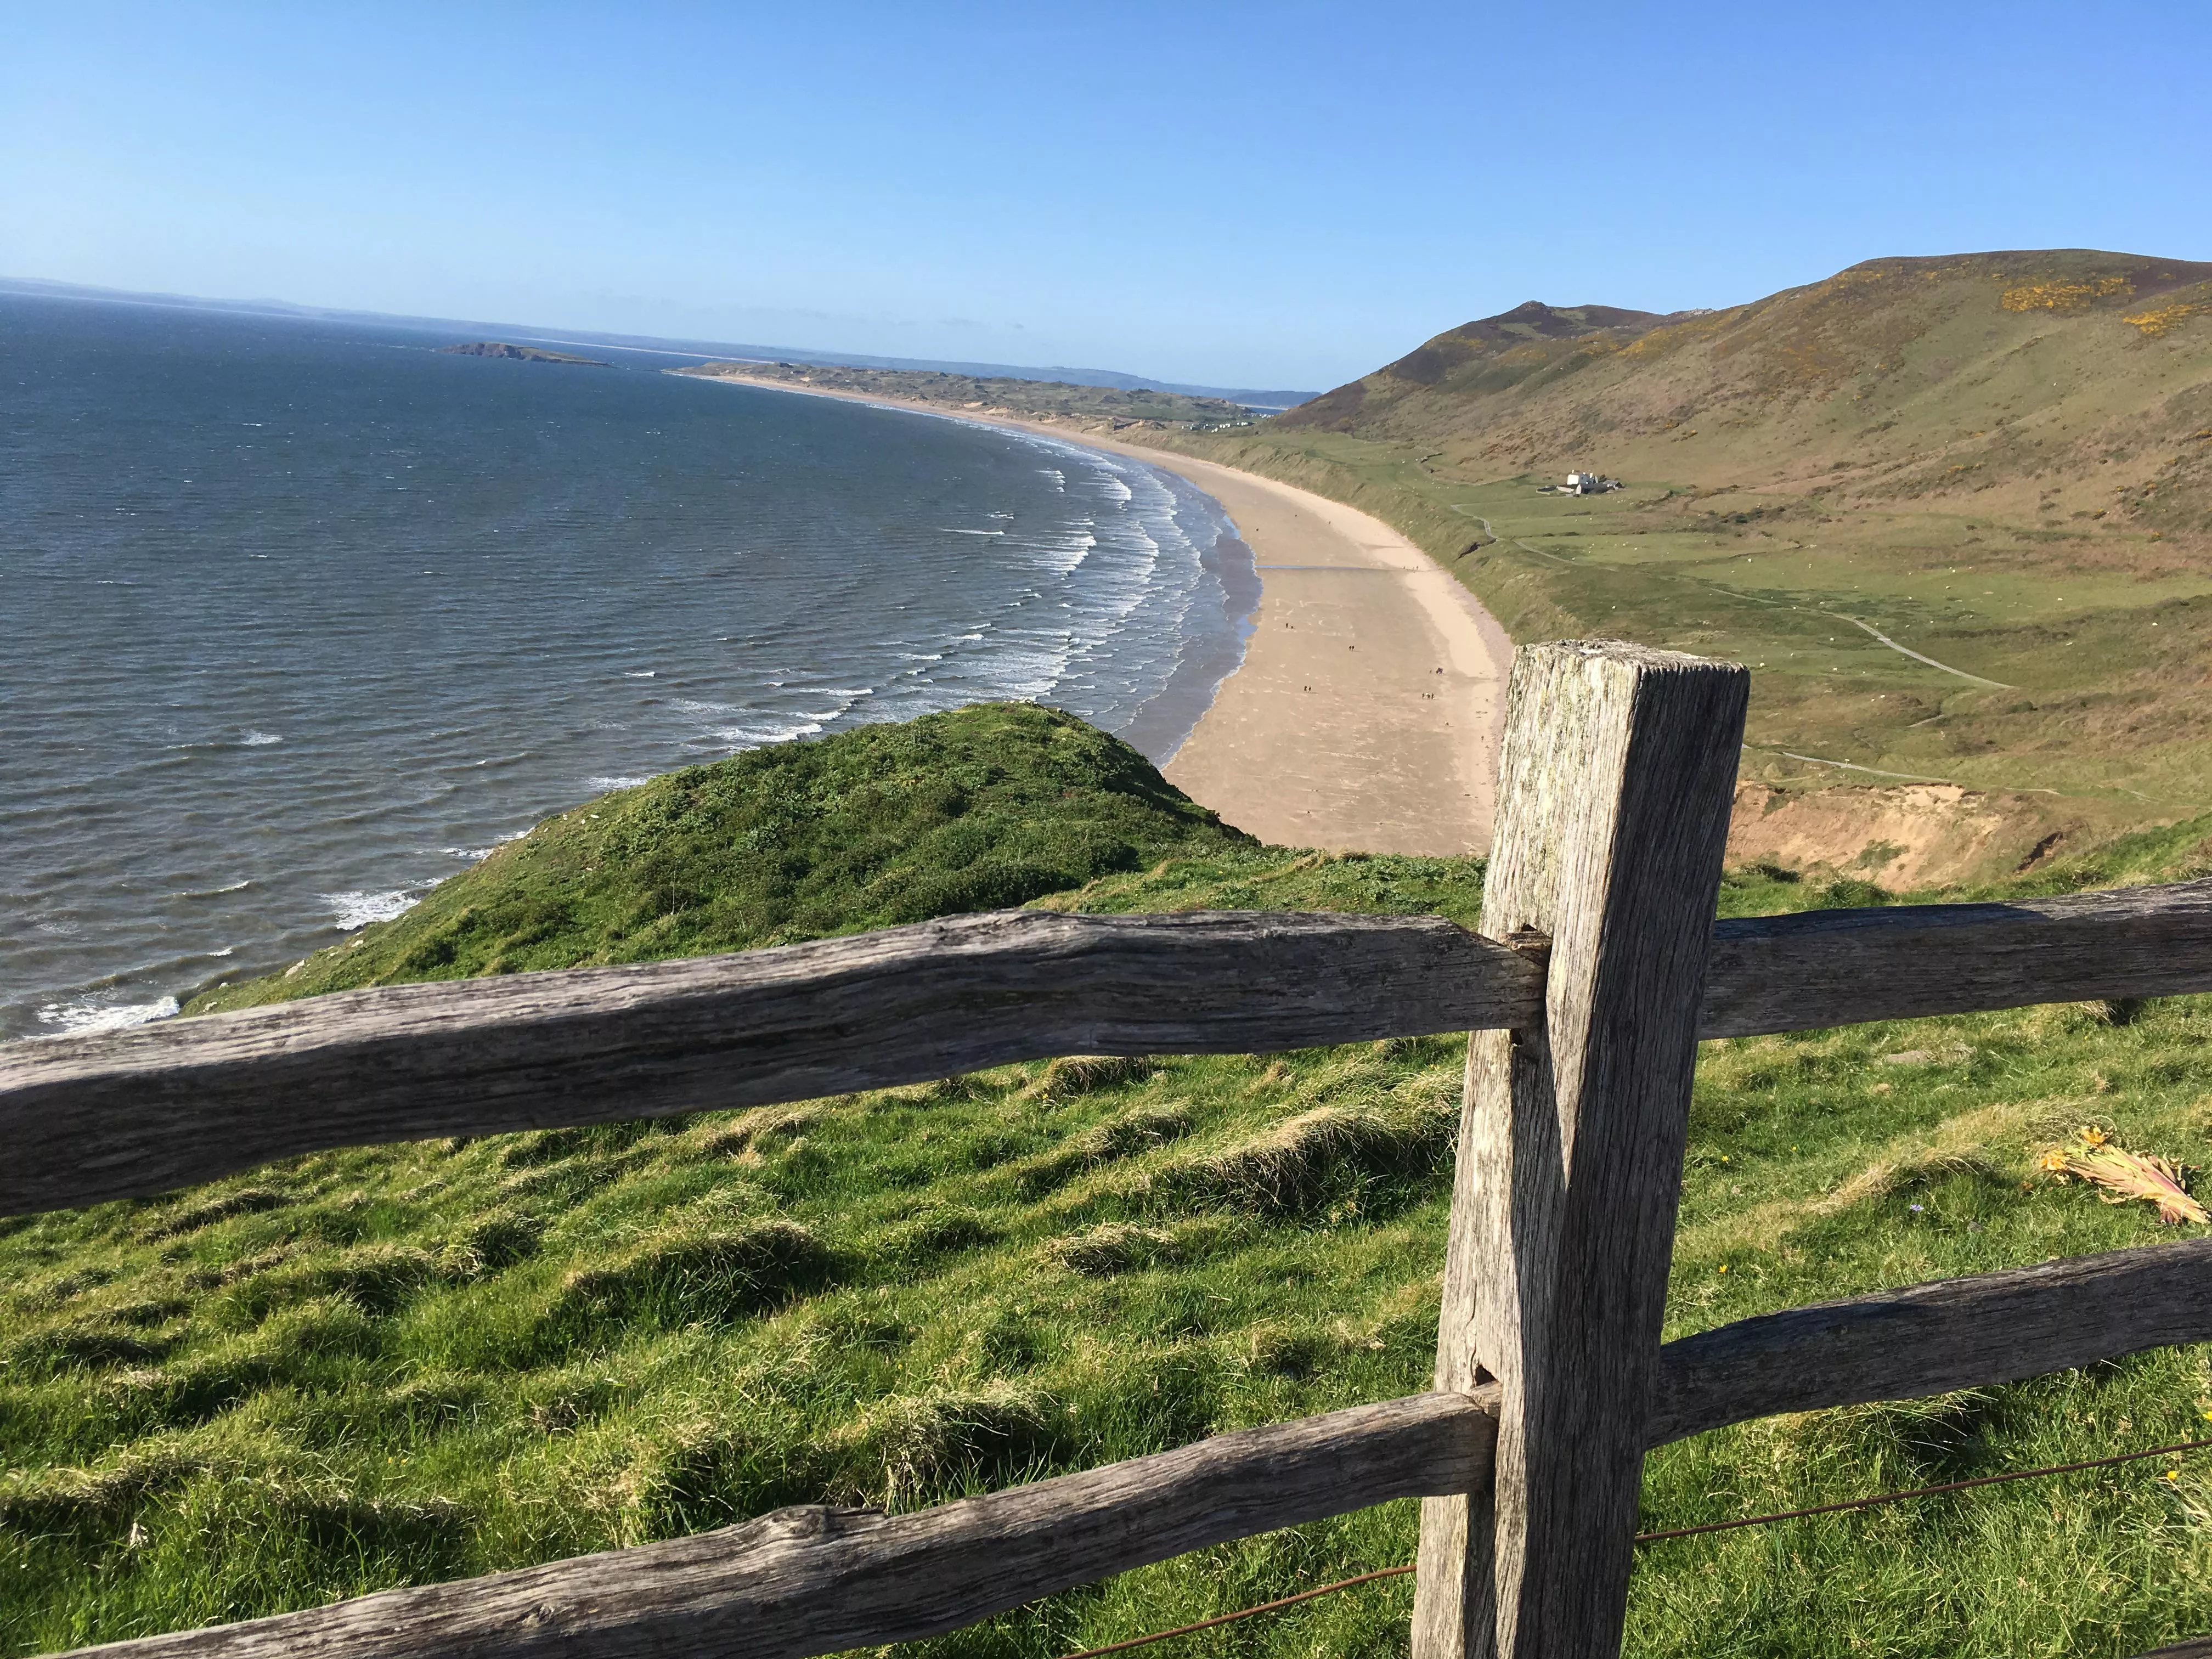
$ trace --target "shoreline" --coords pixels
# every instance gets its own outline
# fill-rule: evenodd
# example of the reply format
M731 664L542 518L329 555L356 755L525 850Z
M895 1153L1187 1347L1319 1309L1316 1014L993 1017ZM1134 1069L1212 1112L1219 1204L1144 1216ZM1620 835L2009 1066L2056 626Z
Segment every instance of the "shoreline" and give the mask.
M1502 628L1456 580L1399 532L1366 514L1301 489L1212 462L1149 448L1080 428L1006 414L726 374L682 376L1000 427L1106 452L1176 475L1218 501L1253 552L1262 589L1241 665L1224 678L1188 736L1161 769L1172 783L1233 824L1273 844L1434 856L1480 852L1487 847L1494 808L1497 756L1513 647Z

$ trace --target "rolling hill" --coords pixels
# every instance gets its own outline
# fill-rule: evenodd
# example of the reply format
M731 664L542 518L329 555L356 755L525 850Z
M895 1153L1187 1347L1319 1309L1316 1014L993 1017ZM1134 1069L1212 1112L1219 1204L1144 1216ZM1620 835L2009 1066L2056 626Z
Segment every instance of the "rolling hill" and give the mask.
M2079 510L2166 536L2212 533L2212 266L2073 251L1868 261L1822 282L1730 310L1661 316L1595 306L1558 310L1535 302L1437 337L1392 364L1280 417L1275 425L1426 445L1449 465L1522 472L1563 471L1601 455L1611 471L1675 475L1703 489L1817 489L1832 506L1944 503L2043 520Z
M1444 332L1372 374L1242 434L1144 434L1145 441L1264 471L1352 501L1397 524L1460 575L1519 638L1609 633L1747 661L1756 669L1748 778L1782 794L1751 793L1739 823L1741 854L1778 846L1918 880L2020 866L2124 825L2180 817L2212 799L2212 264L2071 250L1875 260L1742 307L1666 315L1596 306L1528 305ZM1540 496L1537 486L1586 468L1626 480L1618 494ZM1805 794L1856 792L1813 808Z

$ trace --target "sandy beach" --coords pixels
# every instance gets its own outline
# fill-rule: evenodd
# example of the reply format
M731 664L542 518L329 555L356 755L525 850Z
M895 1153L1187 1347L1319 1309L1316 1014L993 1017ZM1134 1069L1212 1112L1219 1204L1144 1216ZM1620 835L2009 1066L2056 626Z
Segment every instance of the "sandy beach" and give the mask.
M1316 495L1260 476L1076 428L901 400L727 376L704 376L799 395L831 397L1012 427L1131 457L1182 476L1222 503L1255 555L1264 591L1243 664L1226 679L1190 737L1163 769L1178 788L1269 843L1440 856L1481 850L1488 846L1505 681L1514 647L1503 629L1457 581L1400 533L1370 515Z

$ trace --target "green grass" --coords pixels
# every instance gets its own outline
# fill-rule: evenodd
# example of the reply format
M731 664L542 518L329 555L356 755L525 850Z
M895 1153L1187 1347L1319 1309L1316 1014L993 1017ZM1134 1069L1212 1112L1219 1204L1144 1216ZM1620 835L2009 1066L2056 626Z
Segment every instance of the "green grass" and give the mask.
M210 989L188 1005L197 1013L368 985L697 955L806 939L1024 902L1115 871L1140 868L1175 852L1232 848L1254 843L1166 784L1138 752L1071 715L1028 704L981 704L901 724L864 726L830 742L779 744L672 773L557 815L434 891L417 907L270 976Z
M314 1155L164 1198L0 1224L0 1651L25 1653L282 1610L396 1583L449 1578L715 1526L796 1501L870 1502L901 1509L1428 1385L1463 1043L1440 1036L1266 1056L1060 1061L746 1113ZM1816 1299L2172 1237L2150 1216L2039 1175L2038 1149L2093 1121L2131 1146L2203 1161L2212 1116L2212 1000L2186 997L2132 1010L2069 1006L1706 1044L1695 1095L1668 1334ZM1632 1594L1632 1651L1673 1655L2130 1654L2212 1626L2212 1461L2112 1469L1644 1550ZM1654 1529L2191 1437L2212 1406L2206 1351L2184 1348L1942 1400L1783 1418L1698 1437L1651 1458L1643 1523ZM1403 1503L1189 1557L1048 1601L914 1652L1035 1659L1183 1622L1411 1557L1414 1506ZM1103 911L1250 905L1474 915L1481 870L1475 860L1336 857L1251 846L1200 821L1164 854L1094 872L1050 903ZM1400 1654L1410 1589L1395 1580L1203 1638L1210 1651L1273 1656ZM2201 856L2203 824L2039 872L2039 887L2172 876ZM1731 876L1723 908L1737 913L1887 896L1753 870ZM994 750L1025 808L991 817L997 844L1035 846L1041 789L1058 742ZM744 775L776 799L874 750L848 734ZM1097 743L1091 793L1182 810ZM874 878L810 888L812 864L785 872L820 931ZM831 859L873 796L823 813L808 845ZM726 844L718 830L686 845L709 864ZM579 834L575 813L537 834Z

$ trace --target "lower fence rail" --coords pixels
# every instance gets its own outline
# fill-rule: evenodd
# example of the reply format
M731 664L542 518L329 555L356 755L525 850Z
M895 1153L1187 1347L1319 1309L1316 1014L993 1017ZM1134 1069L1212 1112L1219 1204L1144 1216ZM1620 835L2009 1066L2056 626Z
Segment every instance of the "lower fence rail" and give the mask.
M440 1653L523 1659L788 1659L938 1635L1051 1594L1206 1547L1407 1497L1479 1486L1487 1480L1497 1420L1493 1400L1433 1393L1220 1436L1176 1449L901 1516L814 1505L786 1509L732 1528L446 1584L382 1592L312 1610L79 1650L133 1659L344 1655L349 1659L406 1659Z
M1497 1389L1432 1393L1215 1437L1179 1449L903 1515L805 1505L712 1532L449 1583L382 1592L315 1609L80 1650L124 1659L258 1659L306 1655L391 1659L462 1654L484 1659L788 1659L939 1635L1037 1599L1192 1551L1401 1498L1480 1492L1490 1480L1498 1424ZM2212 1239L2113 1252L1874 1294L1748 1319L1662 1346L1646 1438L1654 1445L1752 1418L2015 1381L2154 1346L2212 1339Z

